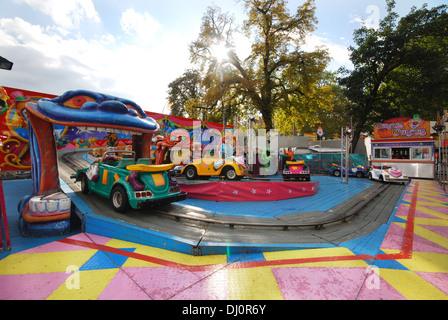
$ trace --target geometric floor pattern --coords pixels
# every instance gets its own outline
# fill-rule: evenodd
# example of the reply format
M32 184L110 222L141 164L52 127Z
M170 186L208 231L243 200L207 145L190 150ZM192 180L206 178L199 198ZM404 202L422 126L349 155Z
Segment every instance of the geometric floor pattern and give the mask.
M7 300L182 300L381 300L448 300L448 198L436 181L424 180L413 180L408 186L378 252L374 254L357 254L344 247L310 249L235 255L193 256L95 235L82 233L8 256L0 261L0 300Z

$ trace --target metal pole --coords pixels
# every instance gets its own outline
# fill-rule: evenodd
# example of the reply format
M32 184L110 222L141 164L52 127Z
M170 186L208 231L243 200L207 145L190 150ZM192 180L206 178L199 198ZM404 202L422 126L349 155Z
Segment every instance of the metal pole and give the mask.
M322 136L319 140L320 144L320 153L319 151L320 155L319 170L319 174L321 173L322 167Z
M446 123L448 120L448 112L447 110L443 110L442 121L443 128L442 133L442 144L440 144L444 147L441 147L443 151L438 153L442 153L442 156L440 162L440 167L442 171L443 177L443 189L446 194L446 186L448 173L447 170L448 148L445 144L446 138ZM440 154L439 157L440 159Z
M346 148L345 165L345 183L348 184L349 180L349 156L350 152L349 143L349 135L347 130L346 135Z
M438 165L438 180L440 185L441 183L442 188L444 188L443 184L444 179L443 175L444 176L443 172L444 170L443 163L444 159L444 155L443 136L443 131L439 133L439 146Z
M445 139L446 131L444 126L442 130L439 135L439 167L440 171L439 178L439 182L446 193L446 186L447 174L446 170L447 168L446 163L447 159L446 148L444 143Z
M344 127L342 127L341 130L341 163L340 161L341 165L341 183L343 183L343 177L342 172L343 160L344 144L345 139L344 134Z

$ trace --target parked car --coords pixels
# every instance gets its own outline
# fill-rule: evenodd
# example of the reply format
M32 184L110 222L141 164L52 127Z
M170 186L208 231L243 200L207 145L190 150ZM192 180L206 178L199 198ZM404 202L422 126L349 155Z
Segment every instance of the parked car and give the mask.
M200 178L207 179L213 176L224 176L228 180L240 180L245 177L250 175L247 168L241 161L237 162L237 160L233 157L230 159L222 159L206 158L194 161L184 166L181 171L179 175L184 175L189 180L194 180Z
M368 172L365 166L357 165L359 166L349 166L349 170L348 172L349 176L355 176L361 178L367 176ZM332 162L332 167L329 171L330 174L340 178L341 175L345 175L345 168L340 165L333 163Z
M408 176L400 171L396 166L372 166L369 171L368 178L371 180L375 180L385 182L399 182L404 184L405 182L409 182L410 180Z
M286 162L283 169L282 174L284 180L291 179L310 181L310 169L303 160L298 160L294 161L286 161Z
M78 170L71 178L81 182L81 189L84 194L91 192L96 193L111 200L114 210L122 213L126 211L130 208L139 209L178 201L185 200L187 195L181 192L177 182L175 173L172 169L174 165L151 165L150 159L135 159L135 152L129 151L106 151L100 159L92 163L89 167Z

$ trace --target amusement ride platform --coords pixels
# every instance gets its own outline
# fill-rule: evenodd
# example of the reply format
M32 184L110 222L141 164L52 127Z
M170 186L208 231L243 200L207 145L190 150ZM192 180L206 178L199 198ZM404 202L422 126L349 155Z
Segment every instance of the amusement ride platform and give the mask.
M184 201L146 210L131 210L123 215L113 210L109 200L94 194L84 195L80 190L79 184L73 182L69 177L77 168L90 165L83 153L71 153L60 157L61 178L64 192L69 195L81 220L83 231L90 233L194 255L205 255L229 253L265 252L316 247L334 247L369 235L376 232L385 232L389 220L404 190L402 185L385 185L365 179L353 178L349 185L341 183L339 178L325 176L313 176L311 181L318 182L319 190L313 195L285 200L250 202L221 202L188 198ZM180 184L190 183L185 180L179 179ZM300 185L308 182L293 182ZM251 183L247 181L239 183Z

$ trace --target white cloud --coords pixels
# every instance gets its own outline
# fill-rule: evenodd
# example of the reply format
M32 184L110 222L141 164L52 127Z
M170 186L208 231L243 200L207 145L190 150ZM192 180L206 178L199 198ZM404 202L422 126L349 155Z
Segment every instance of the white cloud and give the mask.
M135 34L138 36L139 40L146 44L153 42L157 33L161 30L161 26L150 14L146 12L142 14L136 12L134 9L130 8L123 12L120 24L124 32L129 35Z
M33 24L17 17L13 19L0 19L0 53L15 63L13 69L8 75L2 85L55 94L61 94L68 90L85 89L105 93L133 100L147 110L161 112L166 104L168 84L176 78L180 76L189 65L189 55L188 48L189 38L179 32L165 33L158 42L149 47L140 43L130 44L110 34L104 34L90 40L82 38L79 34L66 36L60 32L59 27L53 25L45 27Z
M312 51L320 47L325 47L328 51L333 60L331 64L335 67L344 66L351 66L349 51L347 47L343 45L332 43L329 39L320 37L314 34L308 34L305 41L305 45L302 48L306 51Z
M71 29L79 27L80 23L85 19L91 20L95 22L100 22L100 18L98 13L96 10L92 0L20 0L15 0L16 3L25 3L34 9L39 11L42 13L50 16L55 24L64 28Z

